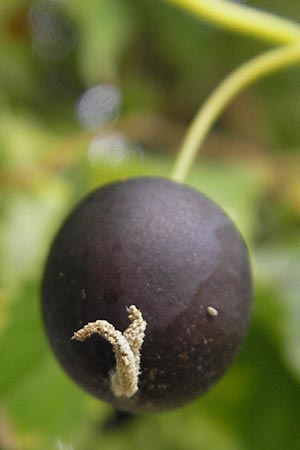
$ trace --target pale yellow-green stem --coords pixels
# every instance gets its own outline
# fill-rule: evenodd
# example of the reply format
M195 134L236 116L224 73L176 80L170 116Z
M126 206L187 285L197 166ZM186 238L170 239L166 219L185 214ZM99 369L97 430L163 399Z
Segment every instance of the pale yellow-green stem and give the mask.
M173 172L171 176L173 180L182 182L185 178L188 171L203 141L214 122L223 110L236 95L251 83L268 74L300 62L300 43L293 43L267 52L245 63L229 75L219 86L208 99L202 107L191 124L188 130L175 164Z
M165 0L167 3L179 6L194 15L199 17L220 27L244 34L250 35L268 42L280 44L290 43L300 39L300 25L288 19L281 18L273 14L243 5L225 0Z

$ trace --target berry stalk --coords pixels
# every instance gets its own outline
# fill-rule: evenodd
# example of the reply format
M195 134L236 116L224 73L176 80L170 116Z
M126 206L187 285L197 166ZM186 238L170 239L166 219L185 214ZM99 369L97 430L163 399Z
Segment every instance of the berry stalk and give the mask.
M206 137L213 124L231 100L245 88L262 77L300 62L300 42L296 42L264 53L245 63L228 76L211 95L201 108L192 122L188 130L177 158L171 178L176 181L183 182L201 145Z
M290 20L279 17L271 13L266 12L250 7L229 1L225 0L165 0L169 3L178 6L208 22L215 24L220 27L236 32L252 36L256 38L261 39L267 42L282 44L286 44L300 39L300 25Z

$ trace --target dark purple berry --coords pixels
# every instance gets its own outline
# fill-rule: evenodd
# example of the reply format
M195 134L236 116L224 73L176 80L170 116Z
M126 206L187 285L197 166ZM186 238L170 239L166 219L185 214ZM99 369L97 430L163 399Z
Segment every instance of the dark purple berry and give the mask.
M227 215L207 197L191 188L165 179L150 177L120 181L100 187L83 200L68 217L53 242L46 265L42 286L42 307L45 326L51 344L58 359L67 373L88 392L114 405L117 409L135 412L167 409L178 406L200 395L223 374L235 356L247 329L252 293L247 249L239 233ZM101 325L111 323L123 340L130 323L128 308L134 304L147 323L140 351L140 373L138 377L138 390L128 396L121 393L113 393L112 385L116 370L116 357L108 340L96 334L80 342L70 338L90 322L101 321Z

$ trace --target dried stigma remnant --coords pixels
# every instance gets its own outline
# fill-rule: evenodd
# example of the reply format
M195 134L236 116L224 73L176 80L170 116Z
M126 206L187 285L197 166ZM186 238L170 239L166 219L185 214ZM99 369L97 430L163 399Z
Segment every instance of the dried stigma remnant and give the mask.
M128 317L131 323L123 333L115 329L113 325L104 320L99 320L89 323L79 330L75 332L71 339L81 341L83 341L94 334L98 334L107 340L112 346L115 355L116 363L116 367L110 372L111 389L116 397L125 397L130 398L138 391L138 379L140 371L140 352L144 339L147 322L143 318L140 310L134 305L127 307Z

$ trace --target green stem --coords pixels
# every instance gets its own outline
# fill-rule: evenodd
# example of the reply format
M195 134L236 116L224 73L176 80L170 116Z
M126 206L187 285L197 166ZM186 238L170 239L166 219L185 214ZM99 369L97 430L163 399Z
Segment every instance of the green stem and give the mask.
M201 145L212 125L222 111L233 98L242 90L253 82L266 75L276 71L300 62L300 43L295 43L269 51L245 63L228 76L207 100L194 119L189 128L176 161L171 178L176 181L183 181Z
M169 3L179 6L195 15L199 16L208 22L211 22L229 30L253 36L269 42L283 44L292 42L300 39L300 25L287 19L280 18L273 14L265 12L243 5L224 0L164 0Z

